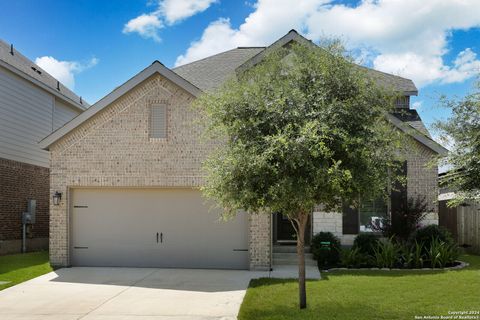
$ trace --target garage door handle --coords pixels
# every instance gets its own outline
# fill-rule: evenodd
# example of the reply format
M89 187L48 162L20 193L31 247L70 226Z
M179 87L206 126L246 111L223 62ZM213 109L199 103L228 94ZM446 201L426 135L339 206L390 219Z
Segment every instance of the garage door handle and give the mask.
M157 231L156 236L156 241L158 244L159 240L159 234Z
M163 233L160 233L160 242L163 243Z

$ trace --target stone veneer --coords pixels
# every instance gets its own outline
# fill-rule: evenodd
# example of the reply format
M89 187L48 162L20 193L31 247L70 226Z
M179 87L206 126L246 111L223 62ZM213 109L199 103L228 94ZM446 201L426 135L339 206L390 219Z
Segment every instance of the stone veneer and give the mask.
M68 211L69 189L77 187L200 187L205 180L200 165L215 145L214 141L203 141L202 135L204 128L198 120L198 113L190 106L195 97L160 75L155 74L137 86L65 136L50 147L51 159L51 175L50 198L57 191L62 192L63 196L60 205L50 205L50 261L53 266L69 266L69 222ZM251 269L264 268L269 264L269 234L270 224L268 216L252 216L250 228L251 235L250 242ZM167 104L167 139L153 139L149 137L149 106L156 103Z
M409 197L425 196L425 200L427 204L428 211L425 219L422 223L423 225L438 224L438 204L437 200L438 194L438 170L437 166L430 163L435 155L435 153L416 141L412 143L412 147L407 155L407 193ZM318 210L313 213L313 234L323 231L329 231L339 237L343 245L351 245L356 235L344 235L342 232L342 214L334 212L322 212L319 205Z

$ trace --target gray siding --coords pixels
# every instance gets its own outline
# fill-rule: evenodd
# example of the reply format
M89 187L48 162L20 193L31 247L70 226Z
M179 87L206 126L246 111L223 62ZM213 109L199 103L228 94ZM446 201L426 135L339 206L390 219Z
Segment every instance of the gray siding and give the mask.
M53 130L55 130L62 126L67 122L74 118L77 114L78 116L78 111L74 109L70 106L57 98L55 101L55 104L53 120Z
M55 99L52 95L5 69L0 67L0 158L3 158L44 167L49 167L49 152L42 150L36 143L52 132L54 128L58 127L61 123L71 119L77 112L67 106L63 103L58 103L55 107ZM55 117L53 115L56 108Z

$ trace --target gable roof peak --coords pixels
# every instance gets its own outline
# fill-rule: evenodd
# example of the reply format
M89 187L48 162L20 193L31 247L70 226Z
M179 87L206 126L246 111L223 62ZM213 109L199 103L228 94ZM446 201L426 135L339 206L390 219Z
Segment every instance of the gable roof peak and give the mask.
M163 66L165 66L163 63L158 60L154 60L152 63L152 65L159 64Z
M173 71L166 67L156 59L153 63L124 83L115 89L107 95L98 101L84 112L80 114L46 137L39 142L40 147L45 150L48 150L51 145L76 128L102 110L114 102L142 82L151 76L157 73L169 80L195 97L198 97L202 92L199 88Z

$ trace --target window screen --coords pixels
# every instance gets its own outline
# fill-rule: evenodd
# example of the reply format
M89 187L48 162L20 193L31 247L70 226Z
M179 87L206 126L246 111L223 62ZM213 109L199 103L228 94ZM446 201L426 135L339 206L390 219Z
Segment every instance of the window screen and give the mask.
M166 109L166 105L151 105L150 130L150 138L166 138L167 132Z

